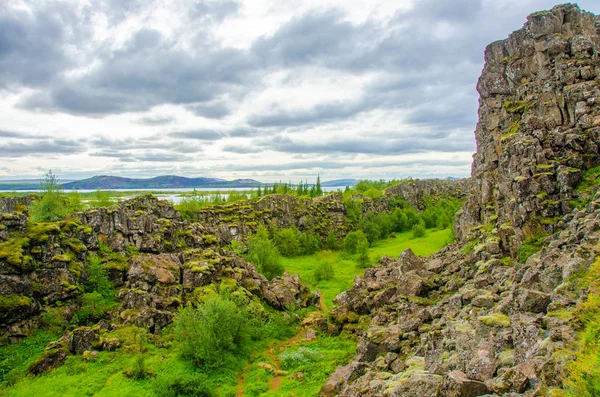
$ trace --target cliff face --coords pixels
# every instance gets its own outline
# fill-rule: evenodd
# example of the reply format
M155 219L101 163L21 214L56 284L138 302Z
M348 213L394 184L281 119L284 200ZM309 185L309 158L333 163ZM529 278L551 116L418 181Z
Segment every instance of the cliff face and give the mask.
M531 15L523 28L485 49L486 64L478 84L480 95L479 122L475 133L478 146L473 162L470 196L457 216L456 233L459 242L428 258L417 258L408 250L397 259L387 258L355 280L353 288L339 295L331 318L345 331L360 337L354 361L333 373L322 391L322 396L408 396L471 397L483 395L537 396L556 395L567 373L566 364L574 359L572 350L582 325L574 314L592 292L579 281L598 257L600 236L600 195L597 191L597 169L587 170L600 164L598 146L600 131L600 18L580 10L576 5L565 5ZM582 190L580 181L593 186Z
M570 201L574 199L574 189L582 179L585 170L598 164L600 133L600 53L600 18L582 11L575 5L564 5L530 15L523 28L512 33L508 39L490 44L485 51L485 66L477 86L480 95L479 120L475 133L478 149L472 165L473 191L462 212L457 218L456 235L463 242L473 238L469 233L473 227L485 224L501 225L496 235L501 250L510 252L516 258L521 241L540 232L552 233L564 224L558 225L560 218L571 211Z

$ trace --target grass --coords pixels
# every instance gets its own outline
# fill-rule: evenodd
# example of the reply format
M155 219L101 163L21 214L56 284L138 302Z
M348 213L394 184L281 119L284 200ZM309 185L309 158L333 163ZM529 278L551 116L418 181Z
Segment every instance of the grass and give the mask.
M282 258L282 263L286 271L293 274L298 274L303 281L308 284L311 289L319 289L327 306L332 308L334 298L341 292L350 288L356 275L362 274L364 270L356 265L355 261L344 258L342 251L321 251L313 255L289 258ZM397 238L390 238L382 241L369 249L369 256L374 263L384 255L396 257L407 248L411 248L417 255L426 256L435 253L446 245L451 237L451 232L448 228L444 230L429 230L426 236L419 238L413 238L412 231L397 234ZM334 278L328 280L315 281L314 270L323 262L330 264L333 269Z

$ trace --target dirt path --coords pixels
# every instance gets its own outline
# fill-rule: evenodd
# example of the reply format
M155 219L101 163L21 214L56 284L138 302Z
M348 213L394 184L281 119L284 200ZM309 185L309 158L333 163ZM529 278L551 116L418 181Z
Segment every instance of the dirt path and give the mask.
M296 344L304 338L306 332L306 328L303 328L298 334L286 340L284 340L275 344L266 350L257 355L263 354L267 356L272 363L275 369L279 374L276 373L270 381L269 390L272 391L278 391L282 382L285 378L285 376L279 372L282 371L281 363L279 359L279 354L285 350L288 347ZM246 368L240 375L237 390L236 397L243 397L246 389L245 379L248 369ZM325 314L329 311L328 307L322 294L320 300L321 309ZM247 368L252 364L248 363Z
M263 352L261 353L267 356L272 363L277 372L282 371L281 363L278 356L282 352L288 347L294 345L303 339L305 335L306 329L302 329L298 334L286 340L277 343ZM282 374L275 374L275 376L270 380L269 391L278 391L282 382L286 376ZM236 397L243 397L245 390L245 381L244 376L248 370L246 370L240 375Z

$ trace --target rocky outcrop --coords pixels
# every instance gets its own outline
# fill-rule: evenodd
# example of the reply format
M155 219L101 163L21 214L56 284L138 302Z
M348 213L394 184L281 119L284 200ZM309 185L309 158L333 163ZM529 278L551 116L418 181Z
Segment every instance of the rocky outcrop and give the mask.
M491 44L486 51L486 65L477 87L481 95L477 133L478 151L474 158L471 195L457 217L456 232L459 242L427 258L416 258L412 252L403 253L398 259L383 258L380 263L355 280L353 287L337 297L331 320L344 332L356 334L359 341L354 361L335 372L322 390L322 396L542 396L562 386L566 363L571 359L568 349L581 325L569 314L588 297L574 280L590 268L600 252L600 194L593 187L590 195L577 202L587 204L574 209L569 201L582 198L578 185L587 169L600 163L598 147L600 111L597 107L600 69L600 19L569 4L531 15L523 29L514 32L507 40ZM533 253L520 249L524 240L537 235L539 246Z
M600 53L599 17L583 12L575 5L568 4L530 15L523 28L512 33L508 39L490 44L485 50L485 66L477 87L480 94L479 119L475 133L477 148L472 167L472 192L456 221L456 236L463 242L473 239L472 227L489 224L500 225L495 234L500 248L516 257L522 241L530 236L541 232L552 233L557 230L559 219L571 211L570 201L576 196L575 188L582 179L585 170L599 163L600 119Z
M48 310L57 310L69 319L76 309L86 281L90 253L103 262L120 303L114 312L112 321L135 324L155 333L171 323L178 308L187 301L198 299L222 285L258 298L280 310L318 304L318 296L309 291L296 275L285 275L270 281L260 274L255 267L236 255L222 249L223 241L207 231L202 224L183 221L179 213L167 202L145 195L110 207L87 210L69 219L56 222L28 224L26 207L31 200L3 199L1 208L11 212L2 213L4 219L19 219L18 225L7 227L7 239L0 244L0 335L7 341L15 341L28 335L38 324L40 314ZM52 353L46 358L53 360L63 357L63 353ZM67 352L75 352L66 341L63 346ZM42 361L40 365L45 369L50 362Z
M470 178L453 180L428 179L424 180L414 179L410 179L402 181L398 184L390 187L386 189L386 196L399 196L408 202L409 205L419 210L424 210L427 199L435 199L451 197L461 199L466 198L469 193L470 187Z

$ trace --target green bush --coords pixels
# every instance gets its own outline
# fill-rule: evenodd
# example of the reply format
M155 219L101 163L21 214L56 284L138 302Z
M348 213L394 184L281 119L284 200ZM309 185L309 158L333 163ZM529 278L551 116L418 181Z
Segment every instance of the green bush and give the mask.
M190 360L198 367L211 368L216 368L230 361L236 355L243 353L250 335L248 314L243 308L230 299L227 295L220 294L209 298L197 308L188 306L180 310L175 320L175 330L176 338L180 346L180 351L183 357Z
M87 281L84 288L85 292L97 292L106 297L111 297L113 293L112 285L109 280L107 271L101 259L96 254L91 254L88 258L86 266Z
M158 397L181 397L185 396L204 397L212 397L215 395L207 384L207 379L203 376L188 374L183 375L173 375L159 376L157 380L153 383L153 387L154 391Z
M109 192L100 190L101 189L97 189L93 194L93 198L90 202L90 206L93 207L106 207L110 206L114 204L114 201L112 200Z
M368 242L364 241L360 241L357 248L358 257L357 258L357 263L359 267L364 268L368 267L371 262L368 252Z
M293 257L298 255L300 251L300 243L298 239L298 233L296 229L290 228L284 228L275 232L273 238L273 242L277 248L280 254L286 257Z
M54 221L63 218L69 214L69 201L67 197L61 193L56 174L49 170L40 181L40 189L43 193L41 198L33 202L30 208L30 220L33 222L41 222Z
M313 272L313 275L316 281L318 282L322 280L330 280L334 278L334 270L331 264L327 262L320 262L315 268Z
M326 239L324 244L326 249L334 251L339 249L340 247L337 237L334 231L330 231Z
M82 325L94 323L100 320L118 304L113 297L106 297L98 292L92 292L81 295L80 300L81 305L78 311L73 315L73 321L77 324Z
M319 237L315 234L310 232L306 232L302 233L299 233L298 238L299 243L300 247L299 254L302 255L310 255L320 250L321 246L321 241Z
M353 231L347 234L343 241L342 245L344 252L352 255L356 254L360 244L364 244L366 242L368 248L368 242L367 238L362 230L356 230L358 231Z
M424 237L426 233L426 228L424 224L425 223L419 223L415 225L412 228L413 237L415 238Z
M256 234L250 235L248 239L248 254L247 259L251 262L258 266L259 271L268 279L282 275L284 271L284 269L281 263L278 249L269 239L267 230L264 226L260 226Z
M303 365L319 362L322 358L322 356L317 349L311 348L302 347L295 349L291 350L286 350L280 354L280 357L282 368L286 370L292 370Z
M134 358L133 362L132 367L124 371L125 376L137 380L142 380L148 377L149 373L146 367L144 355L140 353Z

